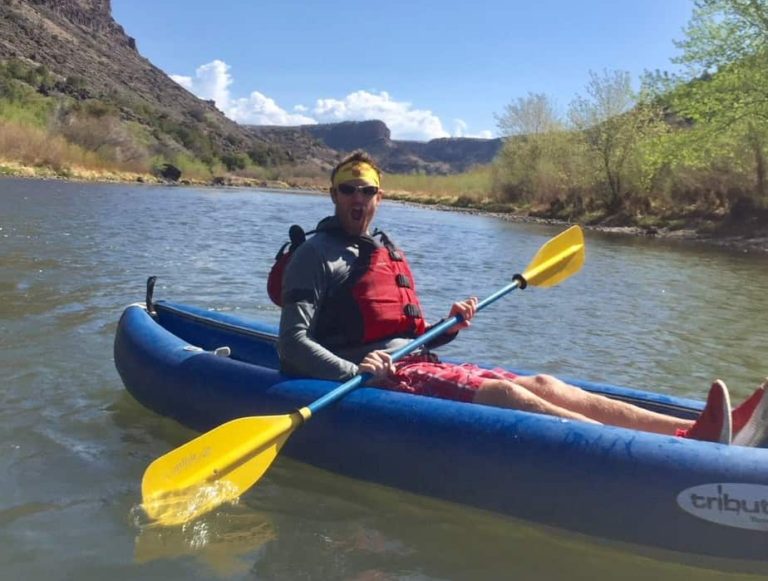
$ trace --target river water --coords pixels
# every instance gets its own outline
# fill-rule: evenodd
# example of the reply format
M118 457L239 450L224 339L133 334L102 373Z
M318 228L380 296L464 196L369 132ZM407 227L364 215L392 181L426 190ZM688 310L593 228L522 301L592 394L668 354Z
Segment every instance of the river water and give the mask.
M502 579L592 579L598 576L632 579L747 578L732 572L715 571L622 547L338 477L282 458L240 503L177 530L143 529L135 517L143 470L155 458L193 437L194 433L141 407L124 391L113 364L112 341L122 307L143 299L145 277L158 275L156 296L277 323L280 312L267 299L264 281L274 255L293 222L309 228L332 208L326 196L248 190L90 184L2 179L0 189L0 579L348 579L363 580ZM738 401L768 373L764 347L768 331L768 257L689 244L587 233L587 262L582 272L558 287L515 292L478 315L472 328L443 350L443 355L702 398L713 376L725 378ZM562 228L511 223L495 218L411 207L384 201L376 223L407 249L428 315L434 320L446 314L451 301L473 294L483 297L503 286L530 261L538 247Z

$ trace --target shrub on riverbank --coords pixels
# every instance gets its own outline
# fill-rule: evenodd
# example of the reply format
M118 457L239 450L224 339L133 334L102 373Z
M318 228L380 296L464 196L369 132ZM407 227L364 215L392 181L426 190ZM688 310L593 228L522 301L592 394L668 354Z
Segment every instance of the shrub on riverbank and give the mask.
M107 169L97 155L69 142L65 138L58 136L52 136L45 130L35 127L15 122L0 119L0 158L35 167L47 167L59 172L64 172L69 166L76 166L88 169ZM12 155L7 154L12 151Z
M520 207L529 207L537 216L620 226L666 226L687 227L722 221L738 207L749 205L758 210L768 202L761 192L762 145L745 138L740 127L733 126L716 131L703 123L696 125L687 124L670 117L659 101L645 101L630 108L614 108L612 117L596 117L580 126L566 125L554 119L548 132L509 136L493 166L491 190L499 200ZM524 114L542 96L531 96L516 103L517 113ZM597 94L616 94L618 90L603 78ZM609 105L593 103L594 109L611 110ZM663 96L670 102L675 98L673 93Z

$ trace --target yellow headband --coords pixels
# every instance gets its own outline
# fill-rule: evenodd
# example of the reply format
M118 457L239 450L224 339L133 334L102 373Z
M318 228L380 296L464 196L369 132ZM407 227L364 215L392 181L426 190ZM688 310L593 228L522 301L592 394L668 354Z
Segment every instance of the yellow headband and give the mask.
M332 184L334 188L340 184L349 181L359 179L364 180L370 184L380 187L380 177L378 171L368 163L360 161L353 161L341 166L334 175Z

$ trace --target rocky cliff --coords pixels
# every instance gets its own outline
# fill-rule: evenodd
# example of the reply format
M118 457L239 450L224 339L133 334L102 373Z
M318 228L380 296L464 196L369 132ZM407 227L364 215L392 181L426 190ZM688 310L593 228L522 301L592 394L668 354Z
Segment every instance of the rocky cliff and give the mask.
M199 158L215 157L268 145L226 117L211 103L198 98L176 83L139 53L136 43L112 17L110 0L0 0L0 61L16 60L33 67L44 68L57 82L48 87L40 87L40 92L59 91L81 101L98 100L116 109L124 120L139 123L167 150L186 151Z
M178 92L167 83L176 84L137 53L135 42L111 16L110 0L5 0L0 6L0 59L19 58L37 65L44 65L58 76L81 76L91 92L100 94L116 91L149 93L146 86L164 76L160 91ZM137 81L137 86L132 85L132 81Z
M40 9L45 9L67 21L97 33L110 36L114 41L124 44L135 50L135 42L133 38L127 36L122 27L115 22L111 15L111 0L30 0L29 4ZM9 0L10 5L16 4L21 5L22 3Z

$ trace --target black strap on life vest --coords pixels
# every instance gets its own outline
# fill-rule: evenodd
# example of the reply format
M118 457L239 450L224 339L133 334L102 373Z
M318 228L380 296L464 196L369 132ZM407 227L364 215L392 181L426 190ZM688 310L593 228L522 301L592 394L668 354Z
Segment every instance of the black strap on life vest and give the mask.
M391 259L395 261L402 261L403 259L401 254L394 245L391 241L389 237L382 231L377 228L373 232L372 236L379 236L382 244L386 247L389 253Z

